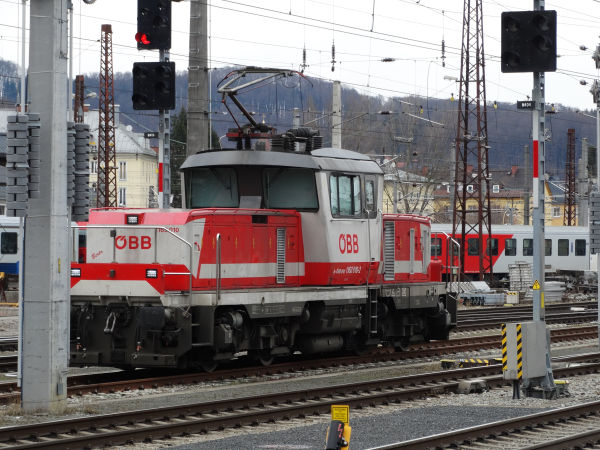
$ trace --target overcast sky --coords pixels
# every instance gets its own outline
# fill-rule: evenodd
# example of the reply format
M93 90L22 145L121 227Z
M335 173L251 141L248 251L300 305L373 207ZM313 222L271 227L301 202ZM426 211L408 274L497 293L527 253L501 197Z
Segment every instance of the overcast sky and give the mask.
M365 92L386 95L412 95L447 98L459 92L456 83L443 77L460 77L460 51L462 35L463 0L226 0L207 0L209 4L210 65L217 68L226 65L251 65L301 69L302 49L306 49L306 75L342 82ZM591 56L600 41L600 1L596 0L546 1L546 9L556 9L558 17L558 71L546 74L546 101L583 109L595 108L588 88L598 74ZM73 0L75 13L74 40L74 73L99 72L100 28L103 23L112 23L114 70L124 72L131 71L133 61L158 61L158 51L137 51L134 38L136 30L137 0L98 0L90 6L79 0ZM500 15L502 11L533 9L533 0L483 0L487 94L488 101L516 102L531 94L532 74L501 74L500 69ZM19 8L20 0L0 0L0 57L19 62L20 23ZM179 71L187 69L190 1L173 3L173 25L171 57ZM442 64L441 43L443 38L446 48L445 68ZM335 41L336 61L332 72L332 45ZM589 81L587 86L580 85L581 78ZM385 58L394 58L393 62L381 62ZM589 48L580 51L581 44Z

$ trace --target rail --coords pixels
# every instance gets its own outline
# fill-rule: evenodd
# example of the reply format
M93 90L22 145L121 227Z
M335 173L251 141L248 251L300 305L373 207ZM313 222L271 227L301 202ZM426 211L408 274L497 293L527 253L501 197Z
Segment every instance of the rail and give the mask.
M159 230L167 233L183 243L188 247L189 253L189 272L164 272L164 275L187 275L189 278L189 294L191 297L192 291L192 287L193 275L192 271L193 265L193 245L189 242L164 226L138 225L71 225L71 230L102 229L110 229L114 241L116 238L116 229L126 229L139 230L141 229L154 230L154 241L156 244ZM73 252L72 257L72 261L78 261L76 239L78 239L78 233L72 232L73 243L72 248ZM158 264L158 245L154 245L154 263ZM116 262L116 241L113 246L113 262Z

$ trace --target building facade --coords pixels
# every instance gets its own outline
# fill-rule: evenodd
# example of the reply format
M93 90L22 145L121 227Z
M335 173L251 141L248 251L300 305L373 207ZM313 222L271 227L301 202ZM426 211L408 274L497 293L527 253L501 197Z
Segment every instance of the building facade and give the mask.
M114 169L116 173L117 195L117 206L139 208L158 207L158 148L150 146L151 140L144 137L143 133L135 133L130 125L123 125L120 121L118 108L115 104L115 135L116 165ZM85 122L90 124L92 136L90 144L90 178L91 206L94 207L96 203L96 192L98 169L98 148L97 144L98 134L98 110L85 111Z

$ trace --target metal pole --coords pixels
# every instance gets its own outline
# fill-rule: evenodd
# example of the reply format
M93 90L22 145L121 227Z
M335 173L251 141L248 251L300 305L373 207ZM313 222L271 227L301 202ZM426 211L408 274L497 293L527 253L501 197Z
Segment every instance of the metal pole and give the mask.
M545 172L544 161L545 157L544 134L545 125L544 98L544 80L545 76L543 72L534 72L534 85L532 96L535 106L533 110L533 181L533 300L533 321L544 321L545 316L544 309L544 270L545 264L544 229L545 225L544 220L545 211L544 206Z
M600 98L597 98L597 104L596 125L597 130L596 143L596 181L597 191L600 192ZM600 253L596 253L597 278L598 316L597 320L598 334L598 345L600 350ZM597 92L596 95L598 97Z
M159 177L158 184L159 188L158 199L159 208L169 209L170 205L171 188L170 185L171 178L170 169L170 110L159 110L159 152L158 156L159 170ZM160 62L169 62L170 55L168 50L160 50Z

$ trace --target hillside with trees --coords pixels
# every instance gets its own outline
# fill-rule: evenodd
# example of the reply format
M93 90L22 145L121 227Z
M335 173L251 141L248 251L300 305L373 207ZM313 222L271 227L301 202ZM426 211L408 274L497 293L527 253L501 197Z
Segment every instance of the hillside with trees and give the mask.
M387 97L367 95L342 85L343 135L343 147L376 157L385 155L394 157L405 170L447 180L449 169L452 165L453 147L457 124L458 100L417 97ZM302 110L302 121L321 131L326 146L331 143L330 118L332 87L330 82L318 79L293 77L276 82L240 95L239 99L258 121L264 121L282 132L291 127L293 108ZM487 110L490 171L503 171L514 165L523 166L523 147L531 144L531 112L516 109L516 104L489 102ZM569 108L554 105L554 113L547 115L547 147L546 164L547 172L556 179L564 179L567 133L568 128L575 128L577 143L577 159L581 151L581 139L587 137L593 145L595 138L595 120ZM120 104L121 120L140 131L157 129L158 115L156 111L133 111L131 99L132 81L131 73L114 73L115 103ZM235 126L217 92L217 85L232 68L211 69L212 126L217 136L223 136L228 129ZM5 102L15 102L19 83L17 65L0 59L0 99ZM173 113L179 115L185 112L187 93L187 73L180 72L176 82L176 108ZM86 92L98 92L98 74L85 74ZM90 108L97 108L97 99L89 98ZM233 113L244 123L243 118L232 105ZM380 114L387 110L391 114Z

